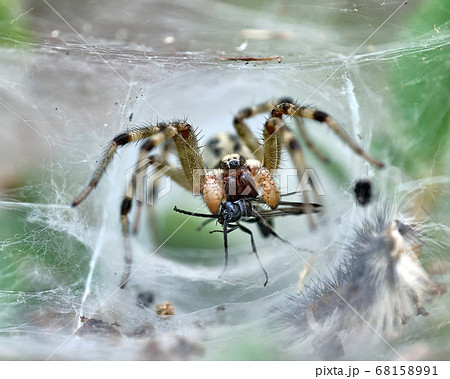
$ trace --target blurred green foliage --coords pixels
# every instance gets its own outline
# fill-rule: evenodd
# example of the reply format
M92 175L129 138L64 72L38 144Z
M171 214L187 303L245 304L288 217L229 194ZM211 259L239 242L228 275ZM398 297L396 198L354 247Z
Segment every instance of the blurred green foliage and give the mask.
M267 361L272 360L272 361L285 359L280 351L280 346L275 345L275 343L269 342L261 330L254 326L245 331L247 338L239 340L239 345L233 341L226 341L207 359L226 361Z
M25 11L23 9L23 2L19 0L0 0L0 45L16 45L24 42L28 40L30 36L29 28L26 19Z
M23 291L30 292L39 291L71 285L87 275L89 268L90 254L85 246L64 231L54 230L42 222L33 220L31 216L31 208L25 204L45 204L44 194L29 185L34 175L30 174L10 185L14 188L23 188L13 196L15 202L24 206L16 205L12 209L5 208L0 210L0 289L6 291ZM52 217L50 213L43 217Z
M192 217L186 223L187 216L167 209L162 217L161 227L158 233L158 245L164 243L165 248L161 250L160 255L186 262L202 263L204 265L210 265L214 266L224 261L224 246L223 233L209 233L214 230L222 230L222 226L214 220L203 226L204 219ZM242 253L243 249L251 250L250 238L245 234L239 231L237 231L228 235L229 254ZM183 225L177 232L175 226Z
M450 79L450 60L448 43L444 43L449 34L450 4L445 0L438 0L431 2L424 2L412 16L405 29L410 33L410 40L419 41L423 40L423 49L411 54L401 54L396 59L396 64L391 66L389 84L396 100L392 105L392 111L393 118L398 120L395 126L394 134L399 132L397 128L401 128L401 140L404 144L396 144L398 149L394 154L394 163L405 170L411 176L417 178L433 175L441 175L448 174L448 162L444 159L449 147L450 137L449 97Z

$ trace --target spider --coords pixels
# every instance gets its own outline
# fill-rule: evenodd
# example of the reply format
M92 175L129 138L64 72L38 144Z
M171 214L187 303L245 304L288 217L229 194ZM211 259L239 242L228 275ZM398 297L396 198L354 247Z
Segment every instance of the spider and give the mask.
M234 143L232 149L214 164L205 164L194 128L184 120L138 127L117 135L111 142L87 186L72 203L73 207L79 205L97 185L105 170L119 147L142 139L136 172L155 164L169 177L186 190L202 195L207 207L212 215L218 215L224 201L234 203L241 199L255 199L260 195L263 202L274 210L280 202L280 192L273 178L273 173L280 167L282 146L286 146L300 179L306 165L299 141L283 120L283 116L292 117L307 146L324 162L328 162L328 158L317 149L308 135L302 122L303 118L314 120L325 124L356 153L372 164L380 168L384 166L382 162L369 155L349 137L333 118L323 111L307 106L299 106L291 98L283 98L244 108L238 112L233 121L237 136L230 138ZM134 174L121 205L120 219L125 242L125 269L121 287L125 287L130 275L132 261L129 243L129 221L128 217L136 191L136 179ZM271 112L264 125L262 145L246 123L246 119L264 112ZM204 155L217 155L222 153L221 140L215 137L207 145ZM174 143L181 167L176 167L167 161L167 154L171 148L170 140ZM310 217L314 211L305 191L303 192L305 203L311 205L304 210ZM162 143L164 148L160 155L150 155L153 149ZM137 220L143 203L137 200L138 209Z

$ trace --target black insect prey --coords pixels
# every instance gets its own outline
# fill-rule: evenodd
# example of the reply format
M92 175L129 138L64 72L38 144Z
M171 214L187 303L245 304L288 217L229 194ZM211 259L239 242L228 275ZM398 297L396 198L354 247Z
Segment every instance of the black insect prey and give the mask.
M240 223L241 221L251 223L257 223L262 234L266 237L270 235L278 237L278 235L272 227L271 221L274 217L293 215L299 215L311 212L315 213L319 212L321 208L321 204L283 201L279 201L279 207L275 209L268 209L262 208L260 204L264 204L261 198L242 198L234 201L227 201L222 203L218 215L192 212L178 209L175 205L174 210L180 213L196 217L200 217L207 218L211 220L216 219L219 224L223 226L223 230L215 230L210 232L222 232L224 236L225 262L224 268L220 276L221 277L224 273L227 267L228 261L228 234L237 229L249 234L251 239L252 249L256 256L265 276L264 287L268 282L268 275L261 262L258 255L252 231Z

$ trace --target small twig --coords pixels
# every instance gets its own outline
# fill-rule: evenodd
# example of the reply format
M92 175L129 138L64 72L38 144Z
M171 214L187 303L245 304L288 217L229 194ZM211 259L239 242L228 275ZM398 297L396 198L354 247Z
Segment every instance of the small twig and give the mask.
M220 60L235 61L265 61L278 60L279 63L281 63L283 56L277 56L263 57L243 56L240 56L236 57L220 57Z

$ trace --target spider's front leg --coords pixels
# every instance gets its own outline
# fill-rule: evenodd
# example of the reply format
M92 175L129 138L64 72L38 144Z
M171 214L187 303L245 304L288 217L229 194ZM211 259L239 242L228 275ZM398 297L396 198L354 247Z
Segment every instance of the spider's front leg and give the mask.
M141 165L142 158L148 155L152 149L167 140L173 138L175 143L182 167L184 175L179 176L179 171L173 173L173 177L179 177L186 188L193 189L194 171L200 170L200 186L204 185L204 167L196 137L192 127L184 121L176 121L168 124L164 123L134 129L126 133L119 134L111 142L107 150L88 185L73 202L71 206L76 206L84 200L97 185L106 168L112 159L118 147L136 141L146 139L141 149L139 167L145 166L145 162ZM130 276L132 259L128 238L129 230L128 214L131 208L132 202L135 193L136 183L132 181L131 186L132 192L126 195L122 203L120 212L121 218L122 232L124 236L126 253L125 258L126 265L124 275L121 284L122 289L125 286Z
M161 175L165 175L187 190L191 191L191 185L188 181L182 169L178 167L175 167L165 160L164 157L156 156L147 156L142 152L146 150L146 142L141 148L140 157L134 173L129 184L122 202L120 219L125 246L125 256L126 268L121 283L123 289L130 276L132 260L131 255L131 248L129 240L130 225L128 216L131 209L132 203L137 191L137 179L138 173L141 178L146 177L139 174L152 165L157 165L157 179ZM143 183L139 183L140 189L140 195L143 198L136 197L137 205L136 216L133 233L137 233L139 221L139 214L144 204L145 195ZM156 241L155 215L152 212L150 215L151 228L153 235ZM152 184L153 186L157 185L156 179ZM155 191L154 186L151 192Z
M245 120L258 114L266 112L270 112L275 106L279 104L279 101L271 101L259 104L252 107L247 107L242 109L238 112L234 118L233 123L235 129L238 135L241 139L245 143L252 153L252 154L256 159L261 161L263 157L263 152L260 143L258 139L253 133L249 127L246 123Z
M284 144L287 148L293 162L295 166L300 185L303 183L302 179L303 173L306 168L306 162L299 143L292 133L287 127L281 118L277 117L272 117L266 121L264 128L264 166L273 169L278 169L280 162L282 145ZM315 222L312 215L314 211L312 206L309 206L307 212L309 224L311 229L315 228ZM311 204L308 193L302 187L303 193L303 197L306 204Z
M113 138L108 147L100 163L97 167L90 181L87 186L73 201L71 205L74 207L80 204L90 193L97 185L107 167L113 158L118 147L123 146L131 142L139 141L151 137L152 138L149 144L153 143L155 146L161 143L165 140L172 137L176 134L177 129L173 127L166 127L169 125L163 124L158 124L154 126L147 126L135 129L125 133L122 133ZM168 124L172 126L174 124Z
M137 234L139 227L140 217L146 196L144 183L140 180L138 184L137 177L146 178L146 170L152 165L156 166L156 171L152 175L155 179L151 181L151 187L149 190L152 200L155 201L155 195L157 195L159 181L163 175L169 178L188 191L191 191L191 185L188 181L182 168L176 167L167 161L164 155L153 155L149 156L141 153L138 162L136 166L122 202L122 207L127 207L126 216L131 208L125 206L131 203L136 195L136 200L137 206L133 229L133 234ZM157 231L155 228L156 217L154 213L154 209L155 203L150 206L150 214L151 226L154 240L156 241Z
M167 159L171 144L169 140L162 144L162 151L160 157L148 157L146 162L146 156L141 153L139 155L137 166L141 166L141 162L145 162L144 167L136 169L128 186L125 197L134 191L142 196L136 196L136 209L132 232L134 234L138 234L141 218L142 210L146 196L150 196L152 203L148 211L150 222L150 227L153 241L157 241L157 236L159 235L157 227L156 216L154 204L158 190L160 180L160 176L166 173L171 173L175 168L169 165L169 167L159 167L164 164L156 161L163 161L167 163ZM145 175L148 169L153 163L156 163L158 176L152 181L152 185L147 194L145 192L144 183L140 181L138 190L136 187L137 184L136 179L136 174Z

